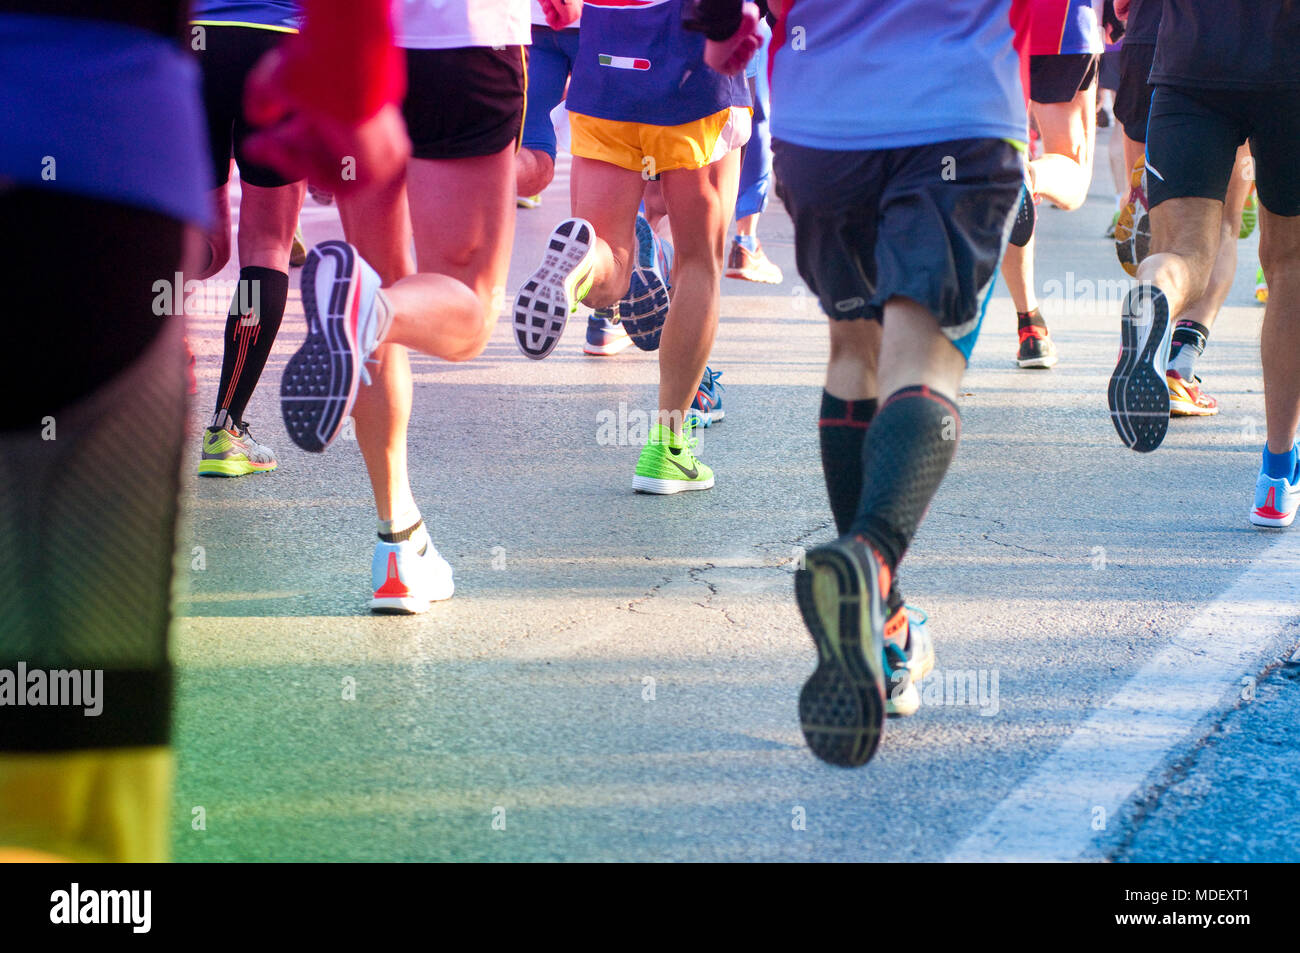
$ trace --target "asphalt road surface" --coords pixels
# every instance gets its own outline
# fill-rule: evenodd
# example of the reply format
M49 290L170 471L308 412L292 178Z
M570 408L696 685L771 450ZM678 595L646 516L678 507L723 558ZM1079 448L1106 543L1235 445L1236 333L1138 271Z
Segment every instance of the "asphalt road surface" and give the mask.
M964 428L956 460L901 570L908 602L928 612L939 659L915 718L890 722L875 760L855 772L820 764L803 745L795 702L816 655L793 603L791 571L800 549L832 537L815 429L827 344L825 321L794 271L792 226L777 200L761 222L762 243L787 276L779 287L724 280L721 326L711 366L724 372L726 421L704 432L698 453L718 474L713 491L661 498L632 494L638 420L655 402L656 357L633 349L610 359L582 355L583 319L573 321L552 358L534 363L516 351L505 314L482 357L457 366L414 354L415 401L410 443L414 488L435 542L456 570L457 596L420 617L373 617L366 611L375 518L356 441L341 440L322 456L300 453L285 436L277 404L280 372L305 331L295 274L288 315L248 417L282 464L269 476L200 481L193 475L219 372L224 301L191 323L200 387L188 453L178 592L175 841L177 859L629 860L1300 859L1294 825L1300 763L1294 730L1300 690L1290 658L1300 640L1300 531L1257 531L1246 523L1264 432L1258 338L1263 309L1252 298L1258 236L1240 242L1238 276L1199 371L1224 410L1215 418L1174 421L1164 447L1149 456L1124 450L1108 420L1104 390L1118 350L1118 303L1128 284L1103 233L1112 211L1109 171L1099 162L1089 203L1076 213L1040 212L1037 283L1062 359L1053 371L1017 370L1014 308L999 283L960 398ZM566 166L538 210L520 210L508 292L530 272L546 234L568 212ZM341 235L336 213L308 201L302 218L310 243Z

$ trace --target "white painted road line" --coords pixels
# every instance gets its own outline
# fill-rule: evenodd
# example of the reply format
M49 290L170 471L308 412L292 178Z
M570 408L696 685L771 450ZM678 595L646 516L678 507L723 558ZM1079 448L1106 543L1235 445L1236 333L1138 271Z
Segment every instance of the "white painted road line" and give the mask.
M1147 779L1175 749L1192 741L1205 716L1240 696L1244 679L1256 673L1266 659L1287 652L1287 624L1300 617L1300 533L1291 532L1261 554L1230 588L1196 616L1165 648L1127 681L1113 697L1091 715L1030 777L1008 794L974 831L945 858L951 862L994 861L1073 861L1097 846L1107 831L1093 829L1099 819L1111 825Z

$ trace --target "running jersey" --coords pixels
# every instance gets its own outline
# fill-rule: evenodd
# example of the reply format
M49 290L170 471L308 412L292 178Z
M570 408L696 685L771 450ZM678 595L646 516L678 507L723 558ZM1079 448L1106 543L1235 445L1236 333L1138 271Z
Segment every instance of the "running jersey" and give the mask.
M194 0L191 19L192 23L212 26L227 25L246 26L285 31L296 31L302 20L301 4L296 0Z
M407 49L448 49L472 47L497 47L529 44L531 40L531 26L528 0L393 0L393 17L397 32L397 45Z
M205 127L199 95L199 74L195 58L175 40L141 28L88 19L0 14L0 159L0 182L70 193L149 210L206 227L212 216Z
M574 65L567 102L568 109L579 114L617 121L631 121L663 126L680 125L713 115L732 106L750 106L750 98L744 76L725 77L708 67L703 60L705 36L682 28L682 0L590 0L584 3L578 57Z
M1300 2L1296 0L1166 0L1149 83L1201 88L1252 89L1300 88Z
M1131 45L1139 44L1156 45L1163 4L1163 0L1131 0L1123 43Z
M838 0L794 0L775 29L770 56L772 137L812 148L848 150L899 148L967 138L998 138L1020 143L1027 141L1026 103L1012 21L1022 10L1020 0Z
M531 21L532 25L549 26L544 12L538 0L530 0L531 12ZM581 18L581 13L579 17L564 29L575 29L580 26Z
M1101 53L1103 49L1093 0L1030 0L1031 11L1030 36L1030 55L1037 55Z

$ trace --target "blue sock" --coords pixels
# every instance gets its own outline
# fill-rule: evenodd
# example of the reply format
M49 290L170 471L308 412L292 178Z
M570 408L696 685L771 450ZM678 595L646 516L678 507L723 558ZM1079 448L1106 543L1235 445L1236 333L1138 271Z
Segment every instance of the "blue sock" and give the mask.
M742 235L738 234L735 239L741 246L745 247L748 251L753 252L757 250L757 241L755 236L751 235Z
M1281 454L1274 454L1265 446L1263 453L1263 470L1265 475L1272 479L1286 479L1291 482L1297 482L1297 470L1300 470L1300 454L1294 445L1288 452Z

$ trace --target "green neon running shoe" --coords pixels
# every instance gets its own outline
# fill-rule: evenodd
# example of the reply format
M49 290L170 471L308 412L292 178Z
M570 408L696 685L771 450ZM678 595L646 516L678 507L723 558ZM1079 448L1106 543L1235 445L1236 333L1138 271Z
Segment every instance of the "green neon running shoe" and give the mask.
M217 477L234 477L274 471L278 465L274 454L271 449L255 440L249 431L247 423L242 423L236 431L217 427L210 427L205 430L198 472L200 476Z
M633 484L634 491L656 494L672 494L684 491L709 489L714 486L714 472L691 453L697 443L695 439L675 434L663 424L655 424L637 463Z

